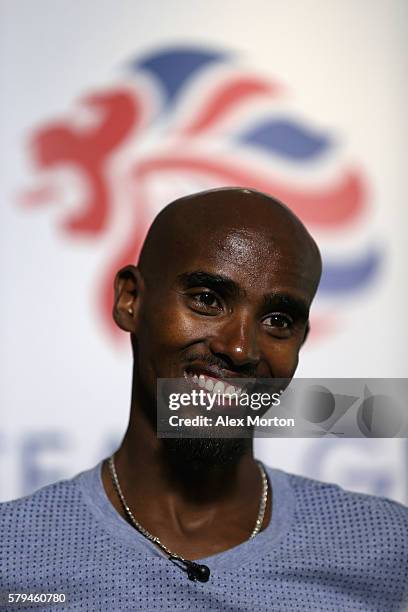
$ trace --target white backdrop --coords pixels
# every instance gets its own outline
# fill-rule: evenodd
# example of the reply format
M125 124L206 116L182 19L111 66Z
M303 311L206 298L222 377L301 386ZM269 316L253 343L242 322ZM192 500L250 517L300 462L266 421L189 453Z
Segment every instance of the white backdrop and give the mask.
M253 185L268 185L287 196L319 242L329 272L315 308L315 332L302 352L298 375L314 377L403 377L407 376L406 181L408 95L406 86L408 5L403 1L308 1L304 2L185 0L139 2L40 0L34 3L1 0L1 43L1 280L1 347L0 500L16 497L92 465L110 451L124 433L128 416L132 361L128 339L119 336L108 323L108 286L115 264L123 261L125 245L144 232L145 224L171 198L212 185L238 183L234 176L258 176ZM256 453L270 465L408 502L407 440L328 439L324 440L258 440ZM224 100L225 108L211 124L211 111ZM114 128L101 129L109 108ZM325 207L314 204L329 193ZM94 214L86 212L96 202ZM193 168L190 159L200 159Z

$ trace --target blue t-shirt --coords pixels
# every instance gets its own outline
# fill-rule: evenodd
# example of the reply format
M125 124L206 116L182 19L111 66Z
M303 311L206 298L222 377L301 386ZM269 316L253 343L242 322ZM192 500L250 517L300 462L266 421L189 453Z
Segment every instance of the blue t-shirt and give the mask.
M103 488L100 465L71 479L48 486L28 497L0 505L0 590L4 601L6 593L61 593L66 595L66 603L26 605L23 609L47 610L132 611L178 610L227 611L338 611L390 612L405 609L403 603L408 600L408 508L387 499L345 491L340 487L289 474L279 470L267 468L273 492L272 518L267 528L253 539L226 551L202 560L212 570L208 583L192 582L184 572L168 561L158 549L123 519L110 503ZM5 610L17 609L16 604L7 604Z

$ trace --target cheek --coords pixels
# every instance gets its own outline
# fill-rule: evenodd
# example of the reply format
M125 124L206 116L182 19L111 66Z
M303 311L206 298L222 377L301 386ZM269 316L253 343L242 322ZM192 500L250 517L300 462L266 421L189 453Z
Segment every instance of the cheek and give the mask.
M190 342L208 334L208 325L206 321L202 320L197 320L196 316L180 302L178 295L171 298L167 297L165 308L161 307L157 308L157 300L154 308L152 304L147 304L142 315L141 322L141 330L140 337L147 343L148 349L154 346L163 350L176 350L179 348L183 348Z
M299 348L300 348L297 342L292 342L289 340L281 341L283 340L272 343L264 352L266 358L269 364L274 377L279 378L292 378L296 370L298 364Z

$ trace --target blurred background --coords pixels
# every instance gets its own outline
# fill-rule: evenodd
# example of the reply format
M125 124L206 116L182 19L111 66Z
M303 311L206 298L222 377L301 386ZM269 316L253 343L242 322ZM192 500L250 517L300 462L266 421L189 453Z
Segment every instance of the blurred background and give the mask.
M321 247L326 268L313 312L311 337L301 353L298 377L407 377L407 208L406 204L408 4L403 0L307 0L303 2L204 0L96 1L0 0L1 78L0 248L1 252L0 501L17 497L96 464L120 442L128 420L131 379L130 338L114 329L110 319L113 273L124 263L135 262L145 232L154 215L173 198L216 185L246 185L266 191L284 200L301 217ZM256 453L269 465L408 503L407 439L328 439L256 440Z

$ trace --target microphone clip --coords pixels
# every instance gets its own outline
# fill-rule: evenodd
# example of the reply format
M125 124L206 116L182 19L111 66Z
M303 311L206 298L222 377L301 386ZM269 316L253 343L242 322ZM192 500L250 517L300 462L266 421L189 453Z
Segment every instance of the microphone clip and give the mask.
M205 583L209 580L210 574L210 570L208 566L174 556L169 556L169 560L176 564L181 569L186 572L189 579L193 581L197 581ZM182 567L180 563L184 565L186 567Z

